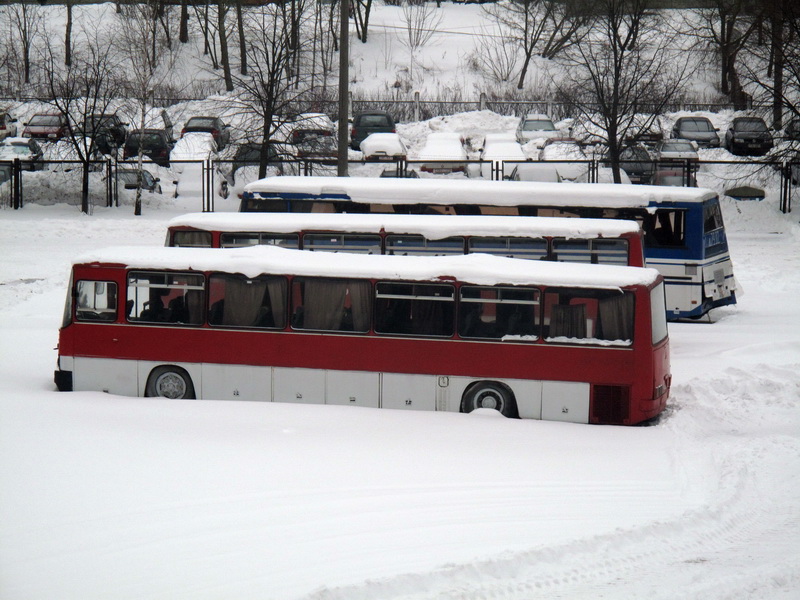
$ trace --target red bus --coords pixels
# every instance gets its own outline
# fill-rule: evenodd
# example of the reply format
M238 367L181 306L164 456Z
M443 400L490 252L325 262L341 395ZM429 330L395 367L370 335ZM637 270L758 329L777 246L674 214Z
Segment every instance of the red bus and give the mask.
M54 377L59 390L93 390L122 395L338 404L355 406L469 412L478 408L496 409L505 416L603 424L633 424L656 417L665 407L671 380L663 279L655 269L518 260L482 254L430 257L319 253L260 246L234 249L140 248L107 249L81 258L73 265L63 324L60 330L58 368Z
M174 218L169 224L166 246L230 248L257 245L273 245L304 250L380 254L432 256L480 252L516 258L628 266L644 266L643 238L641 228L635 221L606 219L580 219L552 217L454 216L445 219L432 215L402 215L315 213L193 213Z

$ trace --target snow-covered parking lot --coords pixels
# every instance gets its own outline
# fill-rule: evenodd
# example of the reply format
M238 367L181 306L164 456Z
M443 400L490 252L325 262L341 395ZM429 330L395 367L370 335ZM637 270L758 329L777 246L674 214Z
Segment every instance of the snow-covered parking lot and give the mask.
M654 426L627 428L511 420L483 414L412 413L343 407L124 398L98 393L57 393L51 380L70 260L85 250L112 244L162 245L168 219L198 206L159 195L147 200L143 217L133 217L130 205L82 216L75 207L29 205L20 211L0 210L0 329L0 598L263 598L286 599L571 598L800 598L800 438L800 320L796 303L800 287L800 231L796 215L780 214L773 194L763 202L723 201L735 271L743 293L737 306L713 311L713 322L671 324L673 389L669 411Z

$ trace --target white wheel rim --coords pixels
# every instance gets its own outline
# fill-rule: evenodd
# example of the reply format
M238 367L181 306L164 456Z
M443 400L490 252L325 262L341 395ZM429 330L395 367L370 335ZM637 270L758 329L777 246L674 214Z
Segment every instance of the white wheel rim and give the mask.
M182 377L176 373L172 372L167 372L159 376L156 381L155 387L158 396L174 399L183 398L186 392L186 383Z

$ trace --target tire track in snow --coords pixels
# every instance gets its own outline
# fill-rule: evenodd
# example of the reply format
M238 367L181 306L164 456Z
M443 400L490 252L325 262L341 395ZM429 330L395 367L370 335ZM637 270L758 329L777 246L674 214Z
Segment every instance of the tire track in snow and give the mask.
M795 411L800 383L799 368L760 366L756 375L736 369L726 370L725 377L708 381L698 380L674 388L674 407L658 424L675 433L674 453L678 468L686 469L689 487L708 486L704 504L676 518L632 529L621 528L608 534L462 564L450 564L428 573L411 573L344 587L319 589L304 598L308 600L387 600L452 599L521 600L541 598L637 598L770 599L796 590L800 581L800 520L796 513L771 498L786 498L800 475L800 420ZM710 460L716 481L708 481L708 472L697 472L693 463ZM742 438L737 445L730 438Z

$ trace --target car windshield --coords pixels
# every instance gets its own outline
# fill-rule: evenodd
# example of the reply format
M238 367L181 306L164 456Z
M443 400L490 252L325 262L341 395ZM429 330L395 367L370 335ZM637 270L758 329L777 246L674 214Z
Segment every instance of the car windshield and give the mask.
M117 171L119 181L120 180L125 184L137 184L137 173L134 171Z
M710 122L704 119L693 119L689 120L682 121L680 128L682 131L693 132L708 132L713 131L713 127L712 127Z
M668 142L663 144L662 151L671 152L690 152L694 151L694 147L690 143L686 142Z
M29 125L34 126L58 126L60 123L60 117L56 115L36 115L30 120Z
M386 127L390 126L389 120L386 116L380 115L363 115L359 120L359 126L372 127Z
M8 154L23 155L29 154L31 150L27 144L23 143L15 143L11 143L3 144L0 148L4 154Z
M744 119L736 122L734 128L739 131L762 132L767 131L767 127L763 121L759 119Z
M525 131L551 131L555 129L554 124L549 120L526 120L523 125L522 129Z
M162 145L162 140L161 136L157 133L149 133L145 132L143 135L140 133L135 133L130 136L129 140L134 144L148 146L158 146Z

